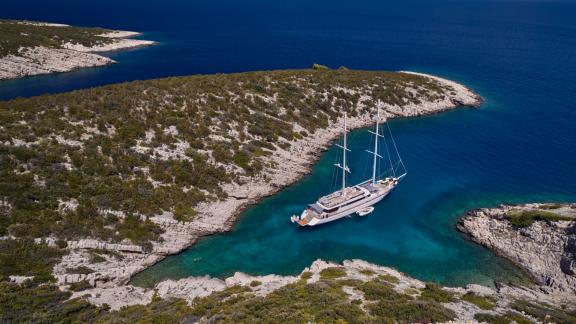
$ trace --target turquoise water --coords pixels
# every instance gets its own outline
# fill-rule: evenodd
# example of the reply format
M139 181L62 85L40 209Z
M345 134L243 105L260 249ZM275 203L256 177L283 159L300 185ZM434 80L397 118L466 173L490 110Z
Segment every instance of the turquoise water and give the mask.
M347 1L201 0L133 1L101 0L87 11L84 2L61 0L53 1L24 0L3 2L1 16L144 31L144 38L159 41L160 45L143 49L111 53L120 64L68 73L0 82L0 99L63 91L131 80L191 74L309 67L314 63L370 70L413 70L440 75L468 85L487 100L481 109L461 109L429 117L392 121L391 126L409 172L406 180L367 217L347 219L316 228L300 230L291 225L288 217L329 190L335 149L327 151L308 177L242 213L232 232L205 238L184 253L170 257L135 278L138 284L150 284L161 279L206 274L222 277L241 271L257 274L290 274L299 272L317 258L336 260L360 258L396 268L418 278L453 285L475 282L489 284L494 280L516 280L519 272L490 252L467 241L454 229L456 218L470 208L534 201L576 201L576 4L572 2L523 1L410 1L396 2L369 0ZM351 164L355 181L368 176L362 151L370 139L366 130L353 133L351 147L360 157Z
M302 210L305 204L330 191L333 177L333 164L341 153L335 146L325 153L309 175L296 184L244 212L232 232L204 238L190 249L179 255L171 257L135 277L134 284L151 285L162 279L208 274L220 277L232 275L236 271L258 274L297 274L317 258L338 261L353 258L359 258L380 264L392 266L415 277L450 285L462 285L470 283L492 284L494 280L519 282L524 279L517 269L488 251L466 240L454 227L456 218L469 209L496 205L501 202L516 203L531 201L568 199L563 194L540 194L529 182L509 181L522 158L491 160L482 158L499 136L488 129L470 127L480 124L492 115L491 105L487 104L482 110L467 108L430 117L391 121L390 126L406 162L409 174L391 195L378 205L370 216L349 218L314 228L298 228L289 222L289 216ZM364 157L350 161L353 182L363 180L370 175L370 161L363 149L370 144L371 136L365 129L351 133L350 147L355 154ZM471 139L476 139L475 145L470 145Z

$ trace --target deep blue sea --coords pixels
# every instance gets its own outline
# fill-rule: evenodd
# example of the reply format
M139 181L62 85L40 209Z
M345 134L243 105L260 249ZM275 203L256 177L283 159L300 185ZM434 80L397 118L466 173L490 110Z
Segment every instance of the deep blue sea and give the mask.
M132 80L178 75L310 67L315 62L334 67L343 65L355 69L386 70L411 70L436 74L466 84L484 97L486 103L479 109L465 108L429 117L391 121L390 125L409 172L404 182L367 217L346 219L310 230L298 230L287 218L330 189L331 166L338 152L333 148L325 153L310 175L275 196L268 198L244 212L232 232L206 237L186 252L169 258L136 277L138 284L150 284L160 279L206 274L222 277L240 271L256 274L295 274L318 258L339 261L350 258L360 258L396 268L418 278L453 285L522 279L517 269L488 251L466 240L454 227L457 218L470 208L536 201L576 201L576 6L574 2L440 1L283 1L189 1L30 1L4 1L0 13L1 18L27 19L140 31L144 32L143 38L161 42L158 46L109 54L120 64L68 73L0 82L0 99L64 91ZM362 153L370 138L365 129L351 133L351 150ZM363 157L351 162L352 182L366 177Z

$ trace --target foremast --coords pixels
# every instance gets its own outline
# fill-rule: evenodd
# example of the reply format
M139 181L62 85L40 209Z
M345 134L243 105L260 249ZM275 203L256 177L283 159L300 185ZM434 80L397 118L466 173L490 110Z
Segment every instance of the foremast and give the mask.
M347 115L345 111L344 113L344 117L343 140L343 144L342 146L337 144L338 147L342 148L343 154L342 161L343 161L341 166L338 162L335 166L342 169L342 188L341 192L343 196L345 194L346 182L346 173L350 173L350 170L347 165L347 151L351 151L347 148Z

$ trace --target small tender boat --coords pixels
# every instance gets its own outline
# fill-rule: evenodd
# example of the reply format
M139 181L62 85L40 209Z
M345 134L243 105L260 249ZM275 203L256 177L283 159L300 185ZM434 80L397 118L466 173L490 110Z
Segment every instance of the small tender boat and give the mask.
M370 207L365 208L358 211L357 214L360 216L364 216L369 214L373 212L374 211L374 207L370 206Z

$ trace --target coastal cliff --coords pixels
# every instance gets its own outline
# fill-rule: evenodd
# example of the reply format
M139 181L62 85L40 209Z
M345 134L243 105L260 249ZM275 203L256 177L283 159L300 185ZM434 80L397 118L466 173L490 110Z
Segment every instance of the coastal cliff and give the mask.
M468 235L471 240L488 248L513 262L533 277L541 290L559 302L566 301L576 302L576 204L541 204L536 203L516 206L503 205L497 208L480 209L471 211L459 220L457 226L459 230Z
M97 53L151 45L156 42L145 40L129 39L139 35L139 33L126 31L118 31L99 28L92 28L74 27L69 25L37 22L6 20L0 20L0 80L18 78L27 76L70 71L80 68L102 66L115 63L116 61Z

